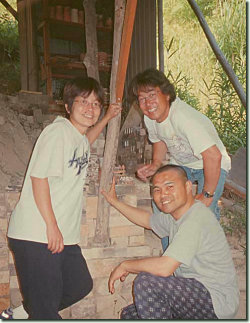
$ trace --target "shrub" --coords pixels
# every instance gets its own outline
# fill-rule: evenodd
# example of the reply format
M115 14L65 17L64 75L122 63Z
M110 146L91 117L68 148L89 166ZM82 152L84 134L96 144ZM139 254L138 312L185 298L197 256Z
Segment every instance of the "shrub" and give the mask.
M19 50L19 43L18 24L16 20L10 19L9 15L3 12L0 16L0 70L0 92L8 94L12 94L16 92L20 89L20 73Z

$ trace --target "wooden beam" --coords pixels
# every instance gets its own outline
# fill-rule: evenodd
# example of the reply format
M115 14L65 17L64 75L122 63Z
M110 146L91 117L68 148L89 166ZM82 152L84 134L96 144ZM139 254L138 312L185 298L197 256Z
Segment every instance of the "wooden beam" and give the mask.
M244 107L246 108L246 95L243 88L238 79L231 66L220 49L206 21L204 16L201 11L195 0L188 0L189 3L194 12L197 17L209 43L216 57L217 58L228 77L235 90L239 97Z
M43 19L45 19L46 20L43 28L43 44L44 58L44 62L46 78L46 89L47 95L49 95L51 99L53 97L52 80L52 74L50 60L50 30L49 25L47 19L49 16L48 7L49 3L47 2L50 0L43 0Z
M33 91L38 91L38 61L36 41L36 33L34 21L33 16L33 8L35 4L36 0L26 0L26 18L27 42L28 64L28 90Z
M84 0L83 2L85 18L85 24L86 50L86 54L84 58L83 62L86 67L88 76L93 78L99 81L98 60L97 34L96 31L96 19L95 0Z
M28 60L27 43L26 22L26 18L25 1L23 0L17 0L17 7L19 20L18 22L19 42L20 61L20 65L21 85L21 89L24 90L28 90Z
M242 199L246 199L246 189L243 187L228 179L226 179L224 186L227 189L231 191L235 194L242 198Z
M113 55L111 79L110 92L111 90L111 97L110 102L122 101L128 60L132 36L135 13L136 12L137 0L127 0L125 12L125 19L124 16L125 0L115 0L115 21L114 32ZM101 189L108 190L113 176L113 168L114 168L117 151L121 116L121 114L109 122L106 139L103 163L100 182L100 186L98 200L98 205L96 227L94 241L94 245L108 246L110 245L109 234L109 213L110 207L100 192Z
M123 94L126 75L128 61L133 31L134 21L136 10L137 4L137 0L127 0L126 8L122 38L119 61L118 66L116 86L116 100L122 100Z
M18 21L18 15L17 11L13 9L11 5L5 0L0 0L0 1L7 10L12 14L14 18Z

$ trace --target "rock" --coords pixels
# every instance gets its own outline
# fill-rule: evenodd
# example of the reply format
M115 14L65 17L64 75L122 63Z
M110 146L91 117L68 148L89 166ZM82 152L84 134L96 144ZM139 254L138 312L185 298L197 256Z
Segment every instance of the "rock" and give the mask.
M4 125L5 121L5 120L4 116L0 115L0 126Z

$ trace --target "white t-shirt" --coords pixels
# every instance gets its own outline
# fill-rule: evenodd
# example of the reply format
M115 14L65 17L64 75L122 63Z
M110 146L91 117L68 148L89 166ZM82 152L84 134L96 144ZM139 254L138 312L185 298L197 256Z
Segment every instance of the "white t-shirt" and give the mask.
M55 121L44 129L37 141L30 161L19 201L11 216L8 231L8 237L18 239L38 242L47 243L46 225L36 205L33 194L32 187L31 176L39 178L48 178L49 183L52 206L57 222L59 228L63 236L65 245L77 244L80 240L80 227L82 210L83 188L89 159L90 151L89 143L87 137L83 135L72 125L70 121L62 117L57 117Z
M221 140L220 139L216 130L210 119L178 98L171 104L168 117L162 122L160 124L144 115L145 124L148 130L149 140L153 143L161 141L166 143L170 157L170 163L196 169L203 169L203 161L201 153L215 144L222 154L221 168L227 171L229 171L231 167L231 161Z
M152 230L160 237L169 236L169 245L163 256L168 256L182 263L175 272L176 276L188 278L193 278L201 282L207 288L210 293L215 313L219 319L232 319L237 313L239 305L239 291L236 273L233 262L231 253L223 230L215 216L210 209L200 202L196 201L196 203L177 221L169 214L162 213L151 216L150 223Z

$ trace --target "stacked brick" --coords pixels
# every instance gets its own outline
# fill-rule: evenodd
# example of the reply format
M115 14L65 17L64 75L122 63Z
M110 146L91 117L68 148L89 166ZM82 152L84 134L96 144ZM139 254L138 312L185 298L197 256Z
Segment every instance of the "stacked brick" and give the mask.
M108 291L108 281L111 270L123 260L159 255L161 248L159 239L150 232L131 223L112 207L110 208L109 223L109 229L110 247L96 247L93 241L95 236L96 216L97 218L98 185L102 163L105 140L102 134L91 148L91 155L85 187L83 192L84 200L82 215L80 246L88 264L94 283L93 291L83 300L61 312L62 317L66 319L118 319L122 308L132 302L132 283L135 277L134 275L129 275L124 283L117 282L115 295L111 295ZM8 249L6 236L9 217L19 199L23 177L17 181L16 176L12 176L7 188L0 190L0 311L10 305L15 307L20 305L22 299L19 289L13 258ZM5 102L9 109L17 109L17 101L19 105L16 113L19 117L19 122L33 144L41 130L54 119L55 115L46 114L46 102L32 102L37 99L30 96L26 99L26 93L21 93L18 98L7 97ZM138 181L131 176L126 183L126 175L123 181L116 187L118 196L129 204L150 209L150 202L149 185ZM32 118L26 113L31 105L34 106ZM30 149L26 154L30 154Z
M108 289L108 280L111 270L123 260L159 255L160 248L148 245L144 229L133 224L121 215L118 211L111 207L109 221L110 243L110 247L94 247L93 240L95 233L98 195L88 195L88 188L84 192L84 202L82 215L81 234L81 240L80 245L84 256L87 262L94 281L94 286L92 291L86 298L62 312L63 318L78 319L115 319L119 318L120 312L123 307L132 302L132 283L135 276L130 274L124 283L116 282L116 291L114 295L109 294ZM20 192L16 188L16 191L7 191L0 195L1 208L0 221L1 225L0 238L0 302L2 309L10 304L15 307L21 304L21 297L18 286L18 282L12 256L7 247L6 238L7 222L12 211L18 200ZM129 185L123 184L117 186L117 190L119 197L131 205L135 206L140 203L143 207L150 208L150 203L149 188L147 184L140 183L134 180L134 183ZM138 204L137 194L142 196Z
M109 294L108 289L108 281L111 270L123 260L144 257L148 257L160 253L160 245L158 249L148 245L145 240L145 230L135 225L129 221L114 208L110 207L109 226L110 247L94 247L92 242L94 238L97 212L98 196L91 196L86 193L86 212L83 211L82 218L81 244L82 252L87 262L94 281L94 286L92 292L83 300L72 306L70 310L70 318L75 319L79 318L94 319L118 319L122 308L132 302L132 285L135 275L129 275L124 283L115 283L116 291L114 295ZM144 191L134 183L129 185L121 184L116 187L119 198L123 199L132 206L137 206L137 200L136 191ZM148 200L147 207L144 201L144 206L149 208L150 198L149 194L143 198ZM139 184L147 186L149 193L149 187L145 184Z
M10 214L19 198L19 192L17 187L15 191L11 190L4 192L0 193L0 311L10 305L11 292L15 293L16 289L18 292L17 280L15 274L12 276L15 278L11 278L14 271L15 273L13 261L8 249L6 235L7 231L7 227Z

